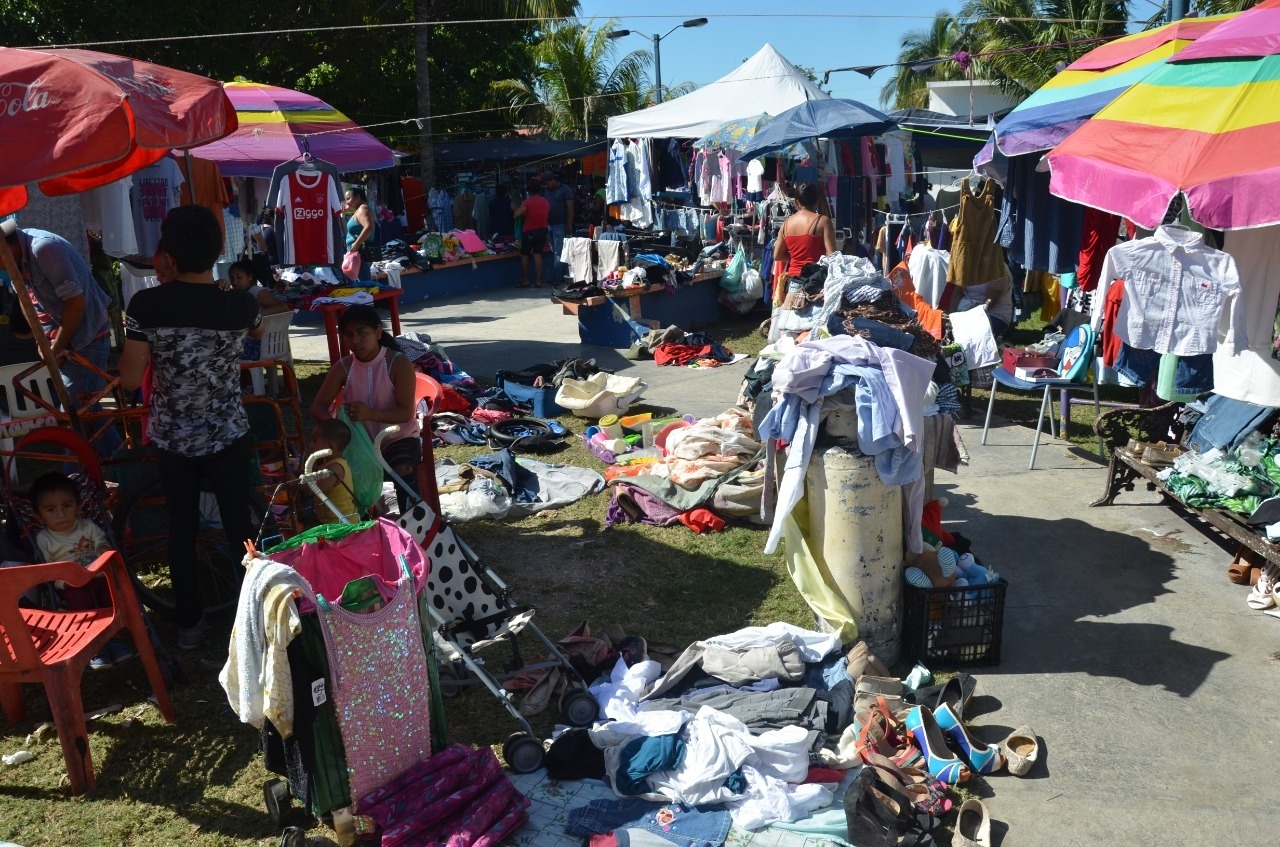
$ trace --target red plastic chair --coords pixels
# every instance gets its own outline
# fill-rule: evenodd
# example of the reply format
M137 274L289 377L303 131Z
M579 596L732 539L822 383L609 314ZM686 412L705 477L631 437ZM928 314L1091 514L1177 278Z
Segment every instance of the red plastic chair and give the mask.
M0 568L0 707L10 724L26 719L21 684L43 684L59 737L72 791L76 795L93 789L95 781L80 691L81 678L90 660L120 631L129 630L164 720L172 724L176 716L121 554L115 550L105 553L87 568L67 562ZM37 585L58 580L79 588L99 576L107 579L111 598L110 608L58 613L18 606L23 594Z
M441 512L438 489L435 478L432 427L431 420L443 397L442 387L434 378L421 373L416 374L415 403L419 409L419 420L422 437L423 460L419 468L419 490L422 497L438 516ZM424 400L426 407L425 412L421 411Z

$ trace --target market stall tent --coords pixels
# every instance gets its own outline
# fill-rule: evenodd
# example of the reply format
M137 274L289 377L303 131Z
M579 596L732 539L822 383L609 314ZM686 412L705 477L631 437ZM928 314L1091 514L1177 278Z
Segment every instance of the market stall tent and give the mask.
M729 74L686 95L646 109L610 118L607 133L610 138L637 137L682 138L701 138L730 120L746 118L764 113L776 115L807 101L830 98L799 69L769 44L765 44L755 55Z

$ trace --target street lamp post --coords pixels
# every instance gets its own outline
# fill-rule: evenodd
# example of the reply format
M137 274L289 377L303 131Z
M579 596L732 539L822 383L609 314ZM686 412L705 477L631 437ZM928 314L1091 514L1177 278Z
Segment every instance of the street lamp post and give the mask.
M704 26L708 23L708 18L697 18L685 21L661 36L656 34L650 36L627 29L615 30L608 33L607 38L612 39L617 39L633 34L652 39L654 60L655 78L655 98L657 103L663 103L663 93L661 77L660 44L661 40L667 37L680 28L692 28Z

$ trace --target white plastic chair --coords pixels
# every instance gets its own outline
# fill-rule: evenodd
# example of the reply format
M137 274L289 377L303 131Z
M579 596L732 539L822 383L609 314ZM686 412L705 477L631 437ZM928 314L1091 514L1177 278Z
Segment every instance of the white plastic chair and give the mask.
M0 367L0 395L7 412L0 412L0 452L10 455L14 446L14 440L40 427L60 425L60 417L52 413L18 389L20 375L38 365L38 369L21 380L20 384L33 395L38 396L53 408L60 408L58 393L48 369L41 363L30 362ZM10 469L16 482L17 462L10 462Z
M292 366L293 362L290 344L289 330L294 312L289 311L263 316L264 333L261 339L261 347L260 360L265 361L282 361ZM277 369L255 369L250 371L254 394L262 396L268 389L273 396L278 394L279 380ZM264 370L269 371L264 380Z

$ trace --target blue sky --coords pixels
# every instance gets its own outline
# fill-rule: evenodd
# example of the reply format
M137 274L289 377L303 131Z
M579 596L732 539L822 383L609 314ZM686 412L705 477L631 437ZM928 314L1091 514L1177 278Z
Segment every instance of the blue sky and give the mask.
M895 61L902 33L925 27L938 9L959 10L959 0L895 0L887 3L778 0L738 0L696 4L683 0L647 0L643 3L596 0L581 0L580 20L595 18L601 23L611 17L619 18L620 27L648 34L661 34L687 19L706 16L710 22L704 27L678 30L662 42L663 85L689 81L701 84L720 78L768 43L794 63L814 68L820 75L825 69ZM832 76L828 88L834 96L851 98L876 106L880 88L893 73L886 68L870 79L851 71ZM633 35L619 41L619 49L644 49L647 40ZM816 14L831 14L829 18L801 17Z

